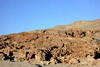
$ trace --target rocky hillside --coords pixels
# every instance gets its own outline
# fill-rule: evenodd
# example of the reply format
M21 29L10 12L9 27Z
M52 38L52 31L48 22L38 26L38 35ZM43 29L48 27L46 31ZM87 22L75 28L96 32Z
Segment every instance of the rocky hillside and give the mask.
M35 61L39 61L44 64L52 64L62 63L74 65L99 65L100 63L100 19L92 21L79 21L69 25L59 26L57 26L51 29L39 30L27 32L17 33L8 35L0 36L0 60L3 61L8 61L6 60L13 61L22 62L26 61L27 62L34 63Z

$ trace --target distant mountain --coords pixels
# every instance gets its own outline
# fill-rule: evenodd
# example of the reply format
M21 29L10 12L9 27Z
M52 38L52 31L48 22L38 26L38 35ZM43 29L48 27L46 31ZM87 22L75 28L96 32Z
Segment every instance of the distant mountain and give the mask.
M100 19L96 19L98 20L90 21L78 21L73 23L69 25L60 25L53 28L54 29L65 30L72 29L76 29L89 30L93 30L100 29Z

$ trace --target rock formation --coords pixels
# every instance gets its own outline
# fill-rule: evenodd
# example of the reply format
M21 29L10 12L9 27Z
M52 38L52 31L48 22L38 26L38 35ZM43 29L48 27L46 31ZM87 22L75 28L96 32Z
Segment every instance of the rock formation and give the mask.
M56 26L56 27L50 29L40 30L25 32L12 34L0 36L0 58L1 62L3 60L17 61L21 62L25 61L29 62L33 62L37 60L39 61L51 63L55 64L59 63L63 63L75 65L79 64L83 65L87 65L91 64L92 65L96 65L100 63L100 19L92 21L79 21L69 25L60 26Z

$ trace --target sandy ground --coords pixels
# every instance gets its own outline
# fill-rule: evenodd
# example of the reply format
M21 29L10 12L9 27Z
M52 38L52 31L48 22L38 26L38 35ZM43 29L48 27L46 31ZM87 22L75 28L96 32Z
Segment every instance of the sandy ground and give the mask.
M100 67L100 66L71 66L64 64L51 64L46 66L42 66L37 64L32 64L25 62L10 62L0 61L0 67Z
M0 67L36 67L36 66L33 65L29 63L25 63L25 62L0 62ZM38 67L38 66L37 67Z

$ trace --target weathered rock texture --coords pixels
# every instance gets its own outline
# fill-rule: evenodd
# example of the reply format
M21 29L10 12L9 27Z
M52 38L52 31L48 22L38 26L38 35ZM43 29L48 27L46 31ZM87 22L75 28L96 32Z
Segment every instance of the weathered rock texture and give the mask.
M20 61L23 62L23 61L34 62L36 60L45 62L45 61L56 64L57 63L63 63L74 64L78 64L89 65L87 64L96 65L100 63L99 57L100 59L100 20L96 20L94 21L79 21L74 23L70 25L64 26L58 26L54 28L51 29L39 30L27 32L25 32L13 34L8 35L0 36L0 60Z

